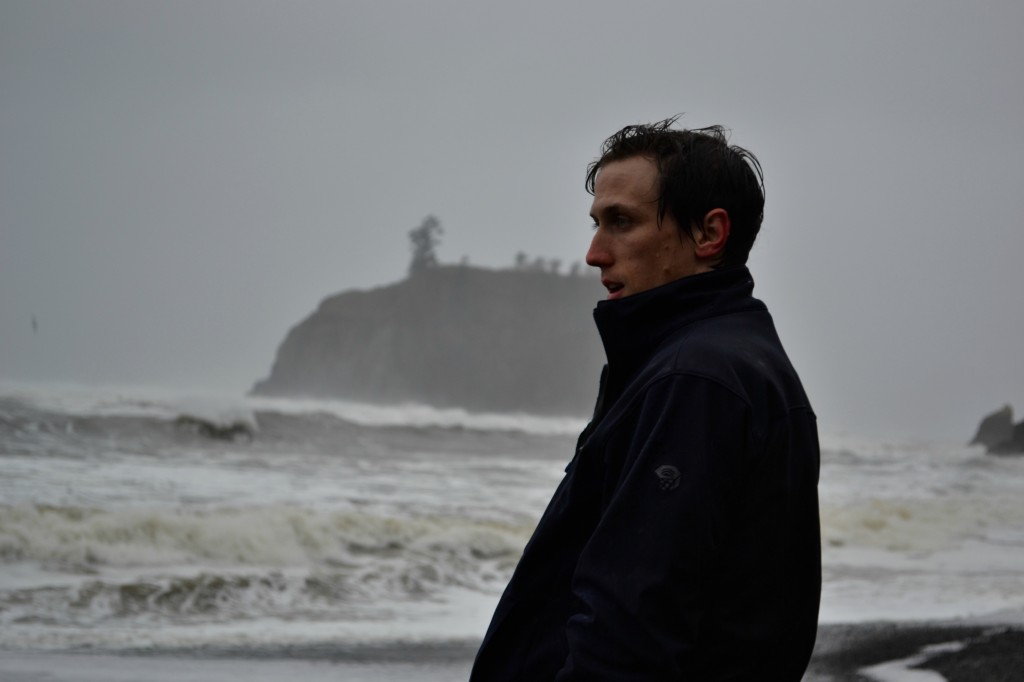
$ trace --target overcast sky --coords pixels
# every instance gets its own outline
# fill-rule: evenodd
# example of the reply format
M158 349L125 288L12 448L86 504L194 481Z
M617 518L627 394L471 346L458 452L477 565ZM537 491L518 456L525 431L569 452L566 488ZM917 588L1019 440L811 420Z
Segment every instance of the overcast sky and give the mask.
M404 277L409 258L407 232L431 213L443 222L441 261L510 266L517 252L581 262L591 235L583 173L605 137L625 125L680 114L689 128L721 123L762 160L767 186L766 220L749 265L815 405L824 431L967 439L981 414L1009 402L1024 413L1024 39L1024 2L856 2L429 2L89 1L0 0L0 378L227 388L241 392L267 374L284 333L331 293L392 283Z

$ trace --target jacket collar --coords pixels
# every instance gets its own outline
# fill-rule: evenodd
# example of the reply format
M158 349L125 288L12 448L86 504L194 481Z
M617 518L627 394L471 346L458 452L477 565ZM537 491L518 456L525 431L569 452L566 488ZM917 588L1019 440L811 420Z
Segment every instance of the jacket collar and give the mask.
M763 304L752 297L754 283L747 266L734 266L683 278L656 288L618 300L600 301L594 311L594 317L603 342L610 370L621 376L631 374L635 366L646 361L669 333L702 319L750 309L764 309Z

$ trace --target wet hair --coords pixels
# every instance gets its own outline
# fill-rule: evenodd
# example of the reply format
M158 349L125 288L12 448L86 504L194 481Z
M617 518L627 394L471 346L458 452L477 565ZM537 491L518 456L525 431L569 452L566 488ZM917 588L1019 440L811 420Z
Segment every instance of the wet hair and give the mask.
M663 220L668 213L676 220L683 237L692 239L691 229L703 230L704 217L713 209L722 208L729 214L731 229L722 257L716 267L744 264L761 226L764 206L764 186L762 169L758 160L750 151L728 143L726 129L720 126L689 130L672 128L678 117L673 117L656 123L627 126L604 141L601 156L588 166L585 184L587 191L593 195L598 171L609 163L639 156L650 159L656 166L660 181L658 204L658 220Z

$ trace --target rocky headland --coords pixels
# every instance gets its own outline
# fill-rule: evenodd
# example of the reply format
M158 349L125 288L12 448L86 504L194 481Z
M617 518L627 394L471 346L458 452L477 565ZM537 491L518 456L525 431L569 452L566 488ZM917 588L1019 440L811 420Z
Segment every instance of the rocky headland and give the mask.
M592 408L604 355L591 312L604 293L597 278L530 269L491 270L463 265L441 265L420 270L401 282L366 291L348 291L325 298L314 312L291 329L279 347L270 376L253 386L255 395L328 397L380 403L413 402L483 411L504 411L587 416Z

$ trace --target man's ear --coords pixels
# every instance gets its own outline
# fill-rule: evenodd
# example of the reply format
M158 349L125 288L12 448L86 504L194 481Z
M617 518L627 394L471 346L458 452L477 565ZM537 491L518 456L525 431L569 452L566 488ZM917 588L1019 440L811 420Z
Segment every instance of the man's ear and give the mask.
M714 208L706 214L703 221L702 230L695 230L695 255L701 260L718 260L724 253L725 247L731 231L731 223L727 210L720 208Z

